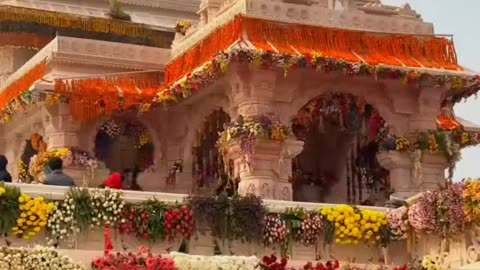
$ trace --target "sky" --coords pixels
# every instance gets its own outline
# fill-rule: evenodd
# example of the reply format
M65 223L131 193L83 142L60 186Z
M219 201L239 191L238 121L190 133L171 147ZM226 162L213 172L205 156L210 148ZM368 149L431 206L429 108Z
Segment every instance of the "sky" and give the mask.
M383 0L383 4L389 4L397 6L409 3L412 9L416 10L422 17L424 21L434 23L435 34L454 34L453 38L455 45L459 61L461 65L476 72L480 72L480 36L475 22L478 17L478 10L480 10L480 0ZM462 151L462 160L457 164L454 176L454 180L458 181L464 178L480 178L480 146L467 148ZM480 124L480 95L478 99L472 97L465 102L457 104L454 108L456 115L475 124Z

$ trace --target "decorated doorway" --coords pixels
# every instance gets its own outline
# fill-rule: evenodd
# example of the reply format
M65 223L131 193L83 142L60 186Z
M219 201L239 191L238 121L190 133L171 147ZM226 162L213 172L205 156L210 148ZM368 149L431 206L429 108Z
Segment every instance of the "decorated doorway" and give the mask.
M361 99L349 94L333 93L327 93L311 100L299 111L292 123L292 129L297 139L304 141L304 149L294 160L292 165L294 200L335 203L376 204L383 203L384 198L388 195L388 171L384 170L377 162L376 155L379 149L379 141L386 129L384 121L376 110Z
M151 137L148 131L142 124L137 121L129 120L119 118L109 120L102 125L98 131L95 140L95 155L97 159L105 163L106 167L112 172L122 172L126 169L137 169L141 171L152 170L154 163L154 148Z
M219 137L219 133L223 131L226 124L230 123L230 116L221 109L219 109L211 113L206 119L201 129L197 132L196 137L192 151L193 161L193 166L192 170L194 178L194 193L208 193L227 188L225 185L228 181L227 176L225 173L223 160L219 154L217 143Z

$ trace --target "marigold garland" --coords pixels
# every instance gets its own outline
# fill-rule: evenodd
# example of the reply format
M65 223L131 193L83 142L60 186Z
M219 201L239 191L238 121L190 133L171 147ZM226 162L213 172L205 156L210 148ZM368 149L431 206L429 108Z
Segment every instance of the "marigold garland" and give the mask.
M15 100L19 98L23 93L28 91L31 86L38 80L44 76L47 66L46 62L42 62L33 68L24 75L19 79L10 85L9 85L4 89L0 93L0 109L3 115L7 113L5 112L7 105L11 102L15 102Z
M71 14L49 11L19 7L6 6L0 9L0 31L11 32L25 32L40 33L53 38L58 31L65 36L77 36L81 37L80 32L93 36L97 39L116 40L120 39L129 43L156 46L166 48L170 46L173 39L174 33L160 31L148 28L142 24L109 19L97 17L88 17Z
M10 33L0 33L0 48L2 47L25 48L38 50L42 48L49 43L52 39L51 37L47 37L43 36L33 33Z
M96 119L102 115L111 115L114 111L126 110L152 101L160 83L159 78L154 74L144 76L139 76L128 78L117 78L113 77L107 78L69 80L57 80L55 86L55 92L59 95L67 97L71 113L73 117L82 122L86 122Z
M363 62L355 55L360 55L368 64L372 65L385 64L383 65L418 67L439 68L454 70L463 70L458 64L452 41L442 38L434 37L421 39L410 35L396 35L380 36L365 32L296 24L286 24L262 19L250 18L239 15L232 21L212 33L204 40L168 65L166 69L166 85L170 85L232 45L236 40L243 40L245 35L257 49L265 51L275 51L285 54L296 55L298 51L302 54L318 54L324 57L356 63Z

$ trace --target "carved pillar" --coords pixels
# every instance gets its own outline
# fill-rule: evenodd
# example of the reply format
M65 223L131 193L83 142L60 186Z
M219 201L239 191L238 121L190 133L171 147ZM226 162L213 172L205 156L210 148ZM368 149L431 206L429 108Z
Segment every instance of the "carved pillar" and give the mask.
M74 120L70 113L69 109L68 104L61 103L57 105L53 105L47 109L48 112L44 119L45 136L45 140L49 148L49 149L53 149L69 147L79 147L79 138L78 133L80 129L80 123Z
M419 189L412 176L412 162L410 156L406 153L402 153L395 151L389 151L387 152L381 152L377 154L377 159L380 165L386 169L390 171L390 185L394 192L391 196L402 199L406 199L418 193Z
M422 169L422 176L419 185L422 191L429 190L433 190L438 189L439 185L443 185L445 182L445 171L447 167L447 161L445 157L440 154L430 155L432 154L423 154L421 161Z
M265 139L257 139L255 143L254 153L248 156L242 155L240 146L238 142L231 144L228 153L229 158L234 161L234 171L236 176L240 177L239 190L239 194L254 194L261 197L271 199L292 200L292 186L289 180L291 173L291 159L299 153L303 147L303 142L283 142ZM238 115L245 117L256 117L264 115L270 115L273 117L278 117L278 113L274 105L274 97L277 84L277 73L273 71L252 70L245 66L235 66L232 69L229 79L232 89L230 96L230 100L233 108L237 111Z
M225 1L226 0L202 0L200 6L198 13L200 16L200 24L203 25L208 23L214 20L215 17L220 8Z

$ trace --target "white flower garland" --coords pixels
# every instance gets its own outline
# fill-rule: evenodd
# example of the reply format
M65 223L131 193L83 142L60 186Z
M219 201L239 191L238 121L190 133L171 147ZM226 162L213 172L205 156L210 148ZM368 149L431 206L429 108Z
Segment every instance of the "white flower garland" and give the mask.
M175 252L171 252L170 255L173 259L178 270L202 270L206 269L215 270L253 270L258 268L259 262L258 258L254 256L247 257L245 256L211 256L189 255Z
M93 209L92 227L104 225L114 225L118 220L123 209L125 205L125 202L123 198L123 193L119 191L107 188L105 189L95 189L90 191L92 199Z
M85 268L78 264L74 263L70 257L62 255L53 249L40 246L37 246L32 249L18 248L0 248L0 269L19 270L31 269L40 270L63 270L67 269L74 270L85 270Z
M47 236L48 244L52 245L59 242L57 241L64 241L68 240L71 235L76 232L79 232L79 229L75 221L73 212L75 208L75 206L71 197L70 193L67 193L65 199L61 202L56 202L55 204L56 208L49 216L47 223L47 228L49 235Z

